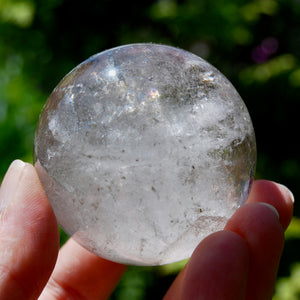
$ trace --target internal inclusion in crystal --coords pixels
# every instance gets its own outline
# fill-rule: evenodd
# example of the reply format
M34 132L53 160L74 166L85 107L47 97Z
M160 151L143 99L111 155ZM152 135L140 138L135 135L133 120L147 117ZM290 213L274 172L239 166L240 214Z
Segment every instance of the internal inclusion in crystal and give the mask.
M190 53L173 47L153 44L133 44L107 50L88 59L74 69L59 83L50 96L41 114L35 137L35 165L43 186L52 205L59 223L65 231L86 248L100 256L120 263L140 265L157 265L169 263L187 258L202 239L212 232L222 229L231 215L246 200L255 168L256 150L253 126L244 103L229 81L209 63Z

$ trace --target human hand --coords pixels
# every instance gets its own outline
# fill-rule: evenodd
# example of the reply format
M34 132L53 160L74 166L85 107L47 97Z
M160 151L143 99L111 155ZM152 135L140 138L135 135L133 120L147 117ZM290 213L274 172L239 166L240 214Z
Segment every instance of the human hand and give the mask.
M237 300L268 300L272 298L279 263L284 243L284 232L287 228L292 217L294 199L292 194L285 186L264 180L254 181L247 203L238 209L228 222L224 230L210 235L199 244L185 268L181 272L169 290L164 300L204 299Z
M62 299L107 299L115 287L127 266L105 260L89 252L71 239L59 250L59 234L56 219L33 166L16 160L9 169L3 181L0 191L0 299L6 300L23 299L57 300ZM269 181L255 181L246 205L241 207L228 222L224 230L210 235L199 244L186 266L178 276L165 296L165 300L222 299L256 299L271 299L284 240L283 234L291 219L293 208L292 194L284 187ZM263 205L259 202L269 203L273 206Z

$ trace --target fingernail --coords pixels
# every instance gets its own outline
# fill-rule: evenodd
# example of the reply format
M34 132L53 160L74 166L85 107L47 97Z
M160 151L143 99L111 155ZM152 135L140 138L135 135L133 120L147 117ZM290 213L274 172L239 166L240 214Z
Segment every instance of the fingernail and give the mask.
M262 202L258 203L262 205L263 205L271 209L276 215L279 220L279 214L275 207L268 203Z
M295 199L294 201L294 196L292 192L285 186L281 184L279 184L277 183L280 189L281 188L284 192L288 193L290 199L294 204Z
M18 160L14 160L11 164L2 182L0 190L0 213L4 211L8 206L11 200L12 200L17 189L18 184L21 178L22 172L25 165L24 161Z

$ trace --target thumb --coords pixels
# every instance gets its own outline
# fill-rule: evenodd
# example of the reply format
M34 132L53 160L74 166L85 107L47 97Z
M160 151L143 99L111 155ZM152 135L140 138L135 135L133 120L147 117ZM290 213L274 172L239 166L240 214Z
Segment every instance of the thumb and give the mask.
M41 292L47 282L56 262L59 246L59 234L56 219L46 196L42 188L33 165L17 160L12 163L5 176L0 189L0 299L36 299Z

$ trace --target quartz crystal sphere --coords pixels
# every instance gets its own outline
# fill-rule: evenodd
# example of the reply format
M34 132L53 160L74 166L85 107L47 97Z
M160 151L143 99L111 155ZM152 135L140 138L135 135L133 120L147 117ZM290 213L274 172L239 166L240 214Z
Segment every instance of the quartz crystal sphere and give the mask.
M119 47L96 54L79 65L66 75L53 91L41 114L35 137L35 165L42 184L52 205L59 223L66 232L87 249L106 259L121 263L137 265L160 265L184 259L190 256L199 242L210 233L222 229L227 221L247 197L255 168L256 150L254 131L248 112L241 98L229 81L217 70L207 62L193 54L173 47L154 44L133 44Z

